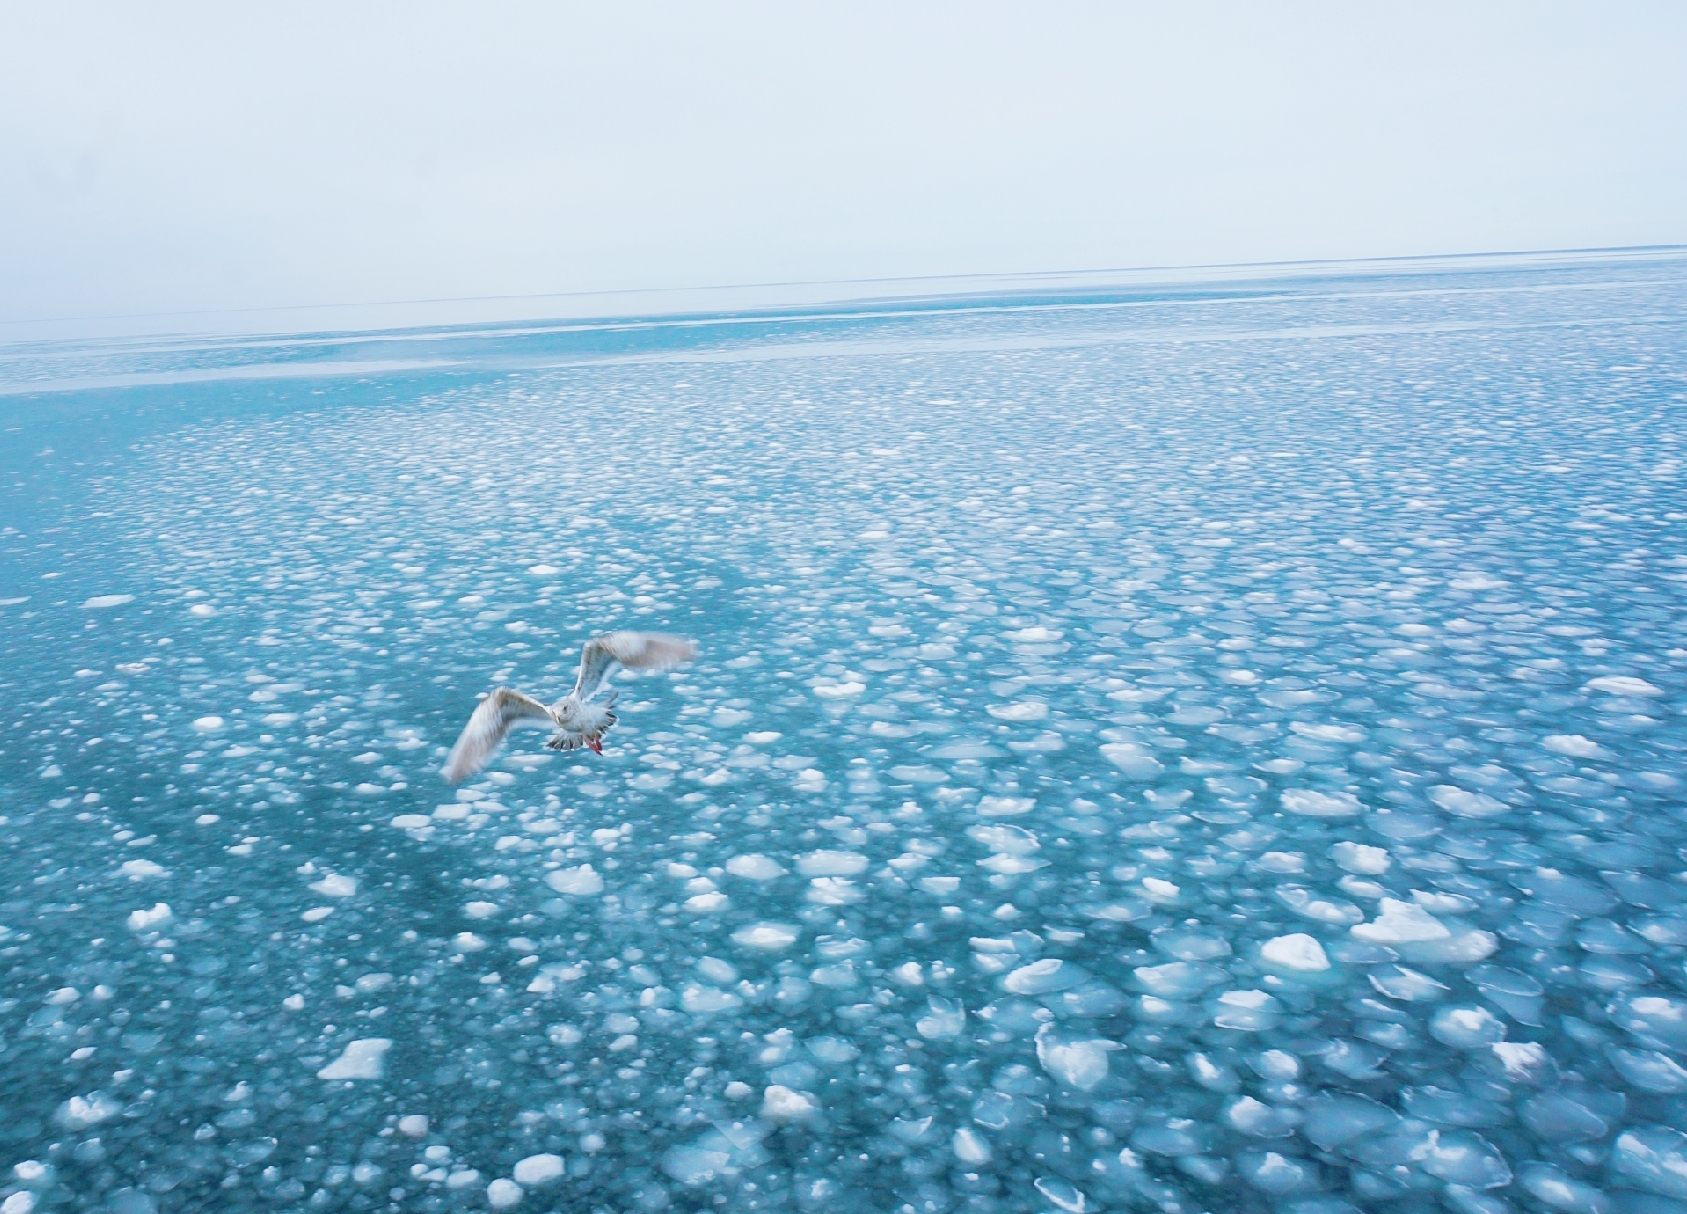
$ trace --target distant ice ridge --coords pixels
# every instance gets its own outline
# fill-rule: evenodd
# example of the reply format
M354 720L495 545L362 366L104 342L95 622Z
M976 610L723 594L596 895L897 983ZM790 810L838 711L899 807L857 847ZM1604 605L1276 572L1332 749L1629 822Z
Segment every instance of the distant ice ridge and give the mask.
M571 332L445 337L516 368L315 384L284 401L215 388L228 415L84 450L82 489L27 469L0 545L29 577L0 601L11 693L0 818L19 876L0 913L6 973L0 1202L39 1209L314 1208L1062 1210L1554 1210L1662 1214L1687 1201L1687 826L1681 815L1687 669L1678 423L1680 267L1633 275L1371 278L1274 290L916 314L595 331L624 358L596 365ZM601 759L517 744L460 790L435 778L467 699L490 684L565 684L583 637L616 626L700 636L696 667L622 681L622 721Z

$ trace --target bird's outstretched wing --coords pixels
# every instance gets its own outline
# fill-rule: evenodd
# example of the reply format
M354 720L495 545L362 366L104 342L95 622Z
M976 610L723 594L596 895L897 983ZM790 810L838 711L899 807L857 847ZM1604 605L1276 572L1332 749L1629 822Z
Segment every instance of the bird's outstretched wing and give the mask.
M451 751L442 772L443 778L454 785L479 771L501 744L512 727L525 724L551 724L553 720L548 710L542 703L520 692L500 687L487 696L476 708Z
M592 638L584 645L577 682L571 694L582 702L596 694L617 664L632 669L667 669L693 660L700 649L694 640L661 633L633 631L615 631Z

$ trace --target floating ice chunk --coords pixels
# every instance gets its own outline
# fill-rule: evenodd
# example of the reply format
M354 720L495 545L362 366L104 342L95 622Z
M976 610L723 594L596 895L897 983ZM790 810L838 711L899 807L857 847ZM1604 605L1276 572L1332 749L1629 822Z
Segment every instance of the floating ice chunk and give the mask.
M402 814L394 817L391 821L391 825L396 828L407 830L423 829L432 825L432 820L428 815L416 814Z
M1687 1092L1687 1070L1666 1054L1656 1050L1631 1050L1613 1047L1607 1051L1613 1066L1626 1082L1640 1090L1663 1094L1675 1094Z
M1241 1031L1265 1031L1275 1026L1280 1006L1277 1000L1265 992L1255 989L1226 991L1209 1005L1216 1027Z
M1237 1172L1242 1179L1257 1189L1274 1196L1293 1194L1313 1188L1317 1183L1316 1167L1309 1161L1272 1151L1260 1152L1244 1151L1236 1157Z
M334 913L332 907L314 907L303 912L301 917L305 922L312 923L319 922Z
M486 1193L489 1206L495 1209L509 1208L519 1203L524 1196L524 1190L512 1180L507 1178L496 1178L488 1185Z
M589 864L555 870L547 874L545 880L547 885L558 893L573 896L591 896L601 893L604 888L603 878Z
M754 1094L754 1089L746 1083L735 1080L728 1083L723 1090L723 1095L729 1100L743 1100Z
M545 563L541 563L530 566L527 571L531 575L544 577L547 576L552 576L561 572L559 568Z
M857 875L866 869L869 860L863 855L851 852L827 850L818 850L798 857L796 863L798 871L804 876L815 877L845 877Z
M1647 1125L1627 1129L1617 1137L1613 1145L1611 1159L1614 1170L1638 1187L1654 1193L1687 1201L1687 1135L1663 1125Z
M1503 1040L1494 1042L1491 1046L1492 1053L1500 1063L1507 1078L1516 1082L1536 1082L1553 1071L1552 1060L1542 1045L1531 1042L1512 1042Z
M121 875L128 877L132 880L140 880L165 874L166 870L154 862L148 859L141 858L127 861L121 865L119 871Z
M1413 941L1429 941L1449 938L1452 934L1448 928L1415 904L1385 897L1381 900L1379 916L1372 922L1354 925L1350 930L1355 937L1368 942L1388 945Z
M1042 720L1048 716L1048 705L1040 701L1021 701L1003 705L989 705L986 712L998 719L1011 722L1028 722Z
M1034 1187L1059 1210L1069 1214L1090 1214L1098 1208L1091 1205L1087 1196L1068 1180L1057 1176L1036 1178L1033 1182Z
M970 1129L963 1127L955 1131L952 1140L952 1151L957 1160L966 1165L975 1166L988 1163L992 1158L992 1152L987 1140Z
M1487 818L1499 816L1509 811L1509 807L1503 802L1483 793L1469 791L1455 786L1439 785L1429 788L1428 795L1434 803L1455 816L1471 818Z
M463 911L470 919L486 919L497 913L499 909L498 904L487 901L473 901L466 904Z
M714 913L724 910L729 904L728 896L718 891L710 891L688 897L683 904L685 910L695 913Z
M1351 794L1341 791L1329 793L1308 789L1286 789L1281 794L1280 801L1285 810L1298 815L1320 818L1341 818L1357 816L1363 810L1360 802Z
M1346 872L1361 873L1367 877L1378 877L1388 871L1388 848L1380 848L1362 843L1336 843L1329 851L1329 857Z
M134 601L135 596L128 594L109 594L89 597L83 604L83 608L92 610L107 609L124 605Z
M1145 896L1156 902L1172 902L1178 899L1181 892L1179 887L1174 883L1159 878L1149 877L1142 880L1141 887Z
M34 1193L28 1190L19 1190L6 1197L4 1201L0 1203L0 1214L32 1214L36 1206L36 1199Z
M927 1014L917 1019L915 1027L920 1036L929 1040L952 1038L964 1031L966 1023L966 1010L958 1003L933 996L929 1001Z
M1313 937L1303 932L1272 938L1261 947L1260 956L1268 964L1279 968L1300 972L1318 972L1330 969L1330 962L1321 944Z
M419 1138L427 1135L429 1127L429 1119L426 1115L412 1114L400 1117L397 1126L399 1132L409 1137Z
M830 700L837 700L861 695L867 689L864 682L849 680L840 682L824 682L815 684L812 689L819 698Z
M1149 993L1165 999L1179 999L1194 995L1227 977L1226 971L1211 964L1178 961L1161 965L1136 967L1133 972L1138 983Z
M775 861L765 855L757 854L735 855L726 862L725 869L729 874L757 881L769 881L785 874L786 870Z
M1290 1108L1279 1108L1267 1105L1250 1096L1243 1096L1226 1106L1224 1116L1231 1126L1242 1134L1260 1138L1278 1138L1290 1136L1303 1119L1301 1111Z
M456 934L452 940L453 947L459 952L466 953L479 951L487 948L487 942L482 938L471 932L465 931Z
M1443 939L1400 943L1395 946L1402 957L1422 963L1472 964L1492 955L1498 949L1498 938L1492 933L1479 930L1468 930L1452 934Z
M735 1008L741 1005L742 1001L738 996L710 987L706 987L696 984L688 984L681 990L681 1005L684 1011L691 1014L710 1014Z
M1505 1157L1490 1143L1478 1135L1465 1131L1430 1131L1424 1144L1411 1152L1411 1157L1420 1162L1424 1171L1440 1179L1480 1190L1503 1187L1511 1182L1512 1174Z
M711 956L704 956L697 961L696 968L708 981L719 986L728 986L738 980L738 970L728 962Z
M960 887L960 877L948 877L932 876L920 878L918 882L919 887L925 892L944 897L951 895Z
M1302 1133L1320 1149L1329 1150L1394 1124L1399 1120L1398 1114L1377 1102L1361 1096L1325 1093L1315 1097L1306 1104Z
M1279 886L1275 893L1276 898L1302 916L1320 922L1340 926L1350 926L1363 921L1364 913L1352 903L1316 898L1312 891L1297 885Z
M1613 1021L1643 1044L1655 1048L1665 1048L1677 1051L1687 1051L1687 1000L1643 992L1621 997L1606 1009Z
M761 1115L773 1121L789 1121L800 1120L813 1116L818 1110L818 1104L812 1095L776 1084L765 1088Z
M1656 697L1665 694L1662 689L1638 677L1616 675L1596 677L1585 685L1590 690L1626 697Z
M1041 994L1069 989L1080 984L1088 978L1088 974L1079 966L1054 958L1044 958L1013 970L1002 981L1004 989L1015 994Z
M1609 758L1611 754L1596 742L1580 734L1548 735L1541 740L1543 748L1554 753L1574 758Z
M142 909L131 912L127 919L127 924L130 930L139 931L146 931L155 929L170 921L173 916L170 906L166 903L158 902L150 909Z
M392 1044L391 1039L379 1038L353 1040L348 1044L340 1057L317 1072L317 1078L327 1080L371 1080L380 1078L383 1070L384 1057Z
M1403 966L1389 965L1370 971L1369 980L1375 989L1389 998L1404 1001L1425 1001L1434 1000L1449 992L1449 988L1428 976Z
M660 1166L663 1172L676 1181L689 1186L699 1185L714 1179L728 1167L730 1160L730 1152L723 1150L714 1150L695 1145L687 1146L671 1147L662 1157Z
M799 937L799 929L790 925L768 922L761 922L738 929L732 935L733 941L741 946L769 951L779 951L791 946Z
M1130 780L1154 780L1164 773L1164 767L1142 744L1130 742L1111 742L1100 746L1101 754Z
M1106 1078L1108 1073L1107 1053L1119 1048L1115 1043L1102 1039L1062 1040L1055 1033L1051 1025L1045 1023L1036 1035L1036 1048L1038 1059L1045 1071L1064 1087L1082 1091L1092 1090Z
M522 1185L542 1185L561 1178L564 1173L563 1159L554 1154L542 1153L523 1158L517 1162L512 1171L513 1180Z
M1015 644L1039 644L1057 641L1063 637L1063 632L1038 625L1004 633L1006 639Z
M194 728L204 732L209 732L220 730L224 725L224 718L216 715L207 715L196 719L192 723Z
M1317 741L1351 743L1363 741L1367 735L1363 728L1344 724L1315 724L1298 721L1291 721L1290 728L1295 734Z
M122 1110L122 1105L101 1092L90 1092L86 1097L72 1096L57 1109L56 1119L63 1127L74 1132L100 1123L118 1115Z
M1523 1164L1518 1170L1517 1179L1526 1190L1546 1205L1575 1214L1604 1214L1611 1209L1609 1200L1603 1192L1574 1179L1554 1165L1537 1162Z
M1035 834L1021 828L1006 824L994 825L979 825L971 827L966 832L968 837L998 853L1024 856L1040 850L1040 843Z
M976 812L982 816L991 817L1015 816L1029 812L1034 806L1035 802L1032 798L986 795L979 800Z
M1430 1034L1444 1044L1460 1050L1472 1050L1486 1048L1504 1040L1507 1035L1506 1025L1486 1008L1478 1006L1455 1006L1439 1010L1430 1020Z
M357 882L355 878L330 873L325 875L322 880L310 884L308 888L324 896L342 898L354 896L357 891Z

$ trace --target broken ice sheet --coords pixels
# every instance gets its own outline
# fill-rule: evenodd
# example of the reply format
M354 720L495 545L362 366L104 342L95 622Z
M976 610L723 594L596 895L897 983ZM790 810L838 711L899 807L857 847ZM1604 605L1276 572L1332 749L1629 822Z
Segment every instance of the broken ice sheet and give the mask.
M1452 1208L1632 1208L1678 1200L1687 1058L1683 1021L1683 695L1681 382L1684 263L1637 257L1625 263L1409 271L1070 299L579 328L359 335L356 347L455 364L301 379L345 339L77 347L58 361L192 376L163 411L139 388L62 400L106 419L81 435L18 403L2 452L60 451L1 479L0 600L11 733L0 751L0 825L19 875L1 908L0 1087L8 1185L43 1209L490 1205L498 1208L1369 1209L1433 1198ZM463 789L438 784L435 770L478 695L498 683L562 695L585 636L616 626L698 635L701 660L661 676L624 676L604 755L554 754L529 732ZM55 373L38 351L10 350L0 378Z

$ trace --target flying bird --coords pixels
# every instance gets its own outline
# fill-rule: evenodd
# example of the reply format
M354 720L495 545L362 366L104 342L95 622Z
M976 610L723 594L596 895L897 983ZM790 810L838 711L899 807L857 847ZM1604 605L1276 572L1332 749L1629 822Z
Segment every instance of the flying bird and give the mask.
M618 719L612 708L615 698L613 690L603 702L594 702L615 668L665 670L693 660L700 649L694 640L655 632L617 631L590 638L583 648L576 684L570 693L550 706L511 688L497 688L485 697L472 715L449 755L441 775L455 785L482 769L513 727L528 725L554 727L557 732L544 744L550 749L567 752L585 747L602 754L602 738Z

